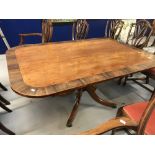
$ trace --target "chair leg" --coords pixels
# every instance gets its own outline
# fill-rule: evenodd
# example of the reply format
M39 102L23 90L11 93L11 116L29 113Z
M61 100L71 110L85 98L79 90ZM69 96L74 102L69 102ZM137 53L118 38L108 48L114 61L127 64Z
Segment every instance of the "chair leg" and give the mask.
M131 77L133 77L133 74L128 75Z
M111 135L115 135L116 129L113 129Z
M116 117L120 117L121 116L124 114L122 113L123 107L120 107L117 112ZM113 129L111 135L115 135L116 132L119 131L120 129ZM122 128L121 128L122 129Z
M120 77L118 81L118 85L120 85L124 77Z
M0 87L5 91L7 91L7 88L3 85L0 83Z
M115 133L119 131L123 131L127 133L128 135L132 135L127 128L120 127L122 128L114 129L113 128L111 135L115 135Z
M151 46L155 46L155 37L154 40Z
M80 104L80 100L82 96L83 89L79 89L77 92L76 97L75 104L70 115L66 125L68 127L72 127L72 123L74 120L77 113L78 108Z
M4 98L4 97L0 95L0 101L6 104L6 105L10 105L10 102Z
M13 111L8 108L0 101L0 107L7 111L7 112L11 112Z
M123 86L125 86L128 79L128 75L127 77L126 75L123 83Z
M155 87L151 95L150 100L155 96Z
M4 132L10 135L14 135L16 134L7 128L0 122L0 129Z
M149 76L147 74L146 79L146 84L149 84Z

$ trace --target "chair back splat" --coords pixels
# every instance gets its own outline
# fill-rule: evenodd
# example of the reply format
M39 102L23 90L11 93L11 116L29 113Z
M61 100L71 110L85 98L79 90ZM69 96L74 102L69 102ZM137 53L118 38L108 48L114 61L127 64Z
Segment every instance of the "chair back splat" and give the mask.
M149 102L144 112L143 113L141 118L139 124L137 132L138 135L141 135L146 134L144 132L147 124L151 116L155 106L155 95Z
M140 20L135 23L131 24L131 26L128 34L127 41L126 43L132 45L130 46L134 46L138 48L142 48L141 49L147 46L150 38L153 32L153 29L148 21L144 20ZM134 28L134 33L133 31Z
M120 34L123 27L124 22L122 20L116 19L118 20L114 19L116 20L108 20L106 26L105 33L105 37L110 37L108 38L116 39L117 40Z
M42 43L49 42L51 41L53 32L53 28L52 21L51 20L43 19L42 22Z
M79 19L75 22L74 23L72 29L72 40L76 40L85 39L87 36L89 28L89 25L85 19Z

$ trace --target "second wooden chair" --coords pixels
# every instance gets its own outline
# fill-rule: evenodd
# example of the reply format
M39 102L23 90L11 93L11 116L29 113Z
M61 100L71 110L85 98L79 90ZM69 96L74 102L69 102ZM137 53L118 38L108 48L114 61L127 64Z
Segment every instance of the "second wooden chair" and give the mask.
M20 38L20 42L19 45L25 44L24 43L25 37L27 37L38 36L42 38L42 43L50 42L52 37L53 30L53 26L51 20L45 19L43 19L42 22L42 33L33 33L19 34Z
M140 102L124 106L119 109L115 118L113 118L106 122L100 125L93 129L79 133L82 135L98 135L103 134L111 130L113 135L117 130L122 130L120 129L127 131L129 134L128 130L130 129L136 132L133 134L142 135L155 135L155 122L154 124L155 116L155 108L154 110L155 104L155 97L154 97L148 102Z

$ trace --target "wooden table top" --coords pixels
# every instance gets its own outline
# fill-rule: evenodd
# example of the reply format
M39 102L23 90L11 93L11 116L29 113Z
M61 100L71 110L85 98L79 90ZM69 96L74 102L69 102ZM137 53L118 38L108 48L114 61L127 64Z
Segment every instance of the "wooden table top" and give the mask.
M145 70L150 68L155 67L155 56L138 49L130 47L126 45L121 44L114 40L110 39L105 39L90 39L78 41L71 41L55 43L40 44L20 46L8 50L6 54L8 67L9 77L12 89L19 94L24 96L31 97L41 97L50 95L54 95L70 90L87 86L93 84L108 80L125 75L136 72Z

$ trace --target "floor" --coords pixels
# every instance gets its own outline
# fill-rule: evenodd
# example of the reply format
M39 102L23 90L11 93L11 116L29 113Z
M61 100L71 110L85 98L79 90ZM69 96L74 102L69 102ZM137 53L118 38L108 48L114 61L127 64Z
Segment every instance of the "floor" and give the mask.
M63 96L51 97L41 98L35 99L23 97L18 95L12 91L9 85L9 81L6 63L6 59L5 55L0 55L0 81L8 88L7 92L0 90L1 95L7 99L12 103L8 107L14 111L12 113L8 113L0 109L0 121L6 125L6 126L17 134L22 135L58 135L77 134L84 130L90 129L114 116L115 116L117 109L109 108L98 104L93 100L90 97L86 92L83 94L81 104L76 118L73 124L73 127L66 127L66 122L74 103L74 93ZM139 101L144 101L149 99L151 94L146 90L137 85L130 81L126 86L121 86L117 84L117 80L113 80L97 85L98 89L98 94L104 98L112 101L117 103L118 107L125 104L128 104ZM1 130L0 134L5 134ZM118 134L126 134L121 132ZM151 85L154 85L153 81ZM106 134L111 134L110 132Z

